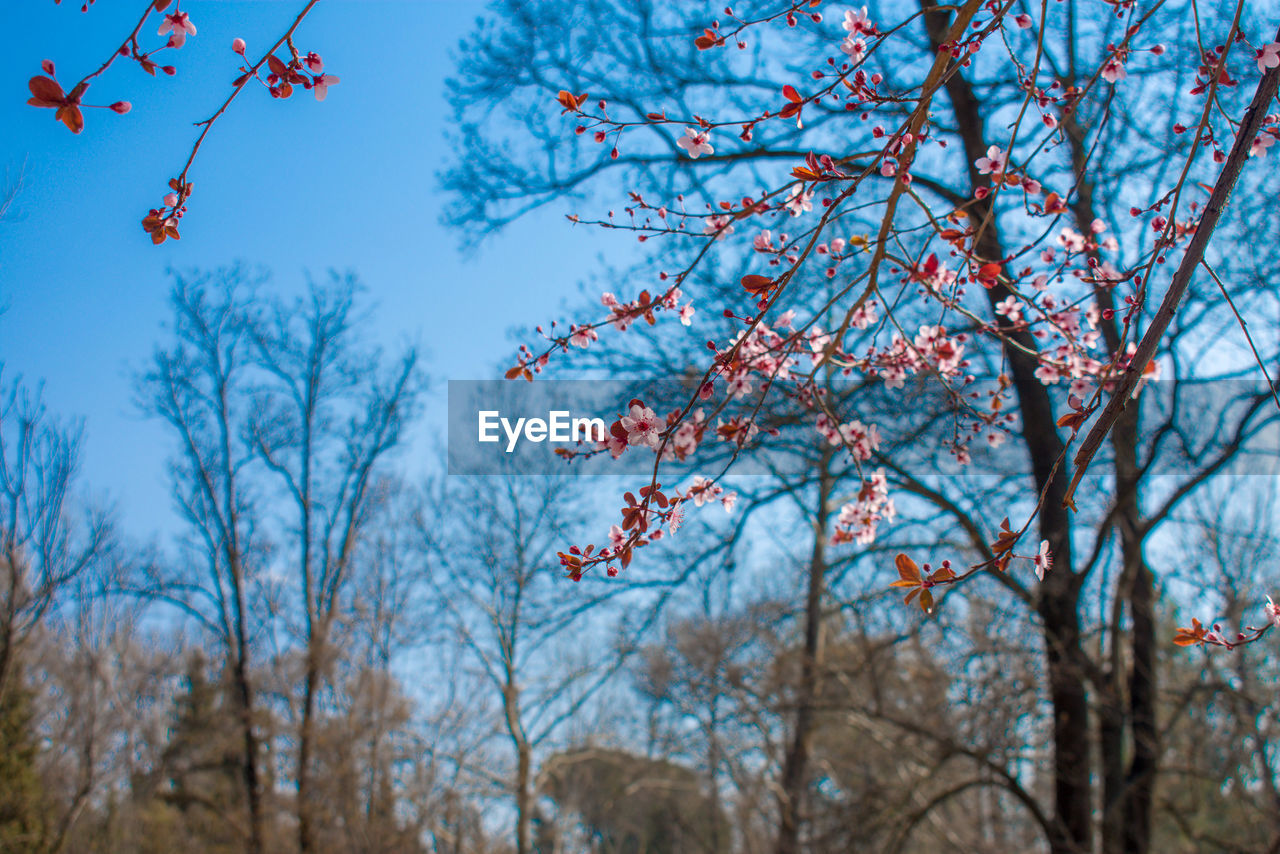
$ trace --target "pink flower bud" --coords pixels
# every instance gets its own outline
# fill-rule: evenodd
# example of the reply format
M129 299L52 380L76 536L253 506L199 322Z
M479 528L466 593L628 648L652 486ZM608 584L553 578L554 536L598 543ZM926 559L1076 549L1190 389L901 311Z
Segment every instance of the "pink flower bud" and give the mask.
M131 109L131 103L127 101L118 101L110 105L110 109L119 114L123 114L128 113Z
M55 72L54 68L54 64L51 60L42 60L41 65L43 71L50 76L54 76Z
M232 45L233 52L243 56L246 50L246 42L241 38L234 38Z
M179 199L176 193L168 193L164 198L165 205L169 207L174 207L179 203Z

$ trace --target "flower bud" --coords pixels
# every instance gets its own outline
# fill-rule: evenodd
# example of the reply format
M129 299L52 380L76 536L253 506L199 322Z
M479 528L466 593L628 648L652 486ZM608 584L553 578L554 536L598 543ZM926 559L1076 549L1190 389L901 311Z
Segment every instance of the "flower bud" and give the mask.
M123 114L128 113L131 109L131 103L127 101L118 101L108 106L111 110L119 114Z
M243 56L246 50L246 42L241 38L236 37L233 41L232 46L233 52Z

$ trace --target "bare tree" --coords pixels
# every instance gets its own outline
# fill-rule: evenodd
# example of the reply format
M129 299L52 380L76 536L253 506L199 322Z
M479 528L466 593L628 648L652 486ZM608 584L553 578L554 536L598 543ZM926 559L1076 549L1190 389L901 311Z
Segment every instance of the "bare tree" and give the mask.
M17 380L6 383L0 373L0 701L6 693L26 641L58 605L60 596L103 556L111 540L112 526L106 513L79 508L73 491L82 435L80 427L61 425L46 411L38 389L34 393Z
M531 822L534 810L535 751L547 743L565 721L582 708L597 687L619 668L619 658L607 653L602 657L581 640L593 632L593 613L620 591L597 578L574 587L560 575L554 549L569 526L578 519L573 492L562 479L511 476L503 477L449 478L428 491L422 529L432 560L430 581L446 624L498 699L499 727L509 745L514 765L507 779L499 781L515 801L514 837L518 854L531 852Z
M178 443L170 466L173 495L189 531L184 544L185 565L177 568L156 565L149 568L146 593L179 607L209 631L222 648L224 668L233 688L242 749L241 772L248 814L242 827L246 850L252 854L264 851L264 816L260 738L255 726L255 689L252 680L256 631L267 611L262 586L266 555L264 533L257 524L258 508L246 468L255 460L255 449L244 438L242 427L250 406L249 388L253 338L246 320L255 286L240 268L189 278L178 275L171 298L173 310L172 345L156 349L151 369L140 379L141 404L146 412L165 421Z
M279 542L293 564L302 619L301 636L304 657L296 777L299 850L305 854L315 849L311 789L317 695L332 664L331 640L355 566L357 547L386 488L383 469L415 407L419 384L416 354L408 351L392 370L384 372L379 355L362 348L357 340L359 319L354 302L359 289L354 278L334 276L328 285L312 284L306 297L291 305L274 305L265 321L254 325L255 360L267 377L255 390L253 412L247 427L254 450L277 480L281 497L293 507Z

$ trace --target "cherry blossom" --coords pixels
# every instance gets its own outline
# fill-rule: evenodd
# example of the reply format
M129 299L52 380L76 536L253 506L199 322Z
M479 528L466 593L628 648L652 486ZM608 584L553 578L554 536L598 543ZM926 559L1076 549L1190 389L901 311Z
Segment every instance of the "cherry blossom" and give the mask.
M1032 27L1033 21L1029 15L1025 14L1019 14L1014 17L1014 21L1017 26L1022 29L1028 29Z
M308 52L304 59L304 64L309 72L314 75L318 75L322 74L324 65L322 58L315 52Z
M1257 64L1260 72L1265 73L1267 69L1277 67L1280 63L1280 42L1274 42L1264 46L1256 52Z
M583 326L571 325L571 334L569 340L572 345L584 348L588 347L592 342L597 341L599 336L595 330L589 326Z
M723 240L734 232L734 227L732 224L732 218L726 215L709 216L704 225L704 234L715 235L715 240Z
M188 14L181 11L163 15L164 19L158 31L158 35L163 35L167 33L171 33L169 45L175 48L180 48L184 43L187 35L196 35L197 31Z
M1251 145L1249 153L1250 157L1266 156L1268 148L1275 143L1275 136L1267 132L1263 132L1257 136Z
M840 48L847 55L855 62L860 62L866 54L866 44L863 39L850 36L845 38L841 43Z
M340 82L340 78L336 76L327 74L322 74L314 78L312 87L317 101L324 101L327 96L327 88Z
M844 15L843 26L845 30L855 35L861 34L868 35L874 35L876 31L874 24L869 19L865 5L859 11L847 10Z
M622 417L620 421L622 428L627 433L627 441L629 445L645 445L656 449L660 441L659 436L661 424L653 410L638 403L633 403L629 409L628 414Z
M795 185L791 190L784 204L791 216L796 217L813 210L813 205L812 201L814 194L813 190L805 191L801 185Z
M244 57L247 46L245 40L237 37L233 40L232 47L232 51Z
M1280 606L1277 606L1270 596L1267 596L1267 603L1264 607L1264 612L1270 625L1280 628Z
M1016 323L1023 320L1021 305L1017 297L1010 295L995 305L995 312L1006 317L1012 322Z
M991 174L996 177L1004 173L1007 163L1007 154L999 146L993 145L988 148L986 156L976 159L975 164L981 174Z
M710 155L714 153L714 149L709 142L709 135L705 132L691 127L685 129L685 136L677 140L677 146L685 150L691 159L695 159L704 154Z
M1122 58L1119 52L1107 59L1102 68L1101 75L1104 79L1113 84L1125 78L1127 74Z
M1049 544L1047 540L1042 540L1040 544L1038 553L1033 557L1033 561L1037 578L1042 581L1046 572L1050 570L1052 565L1052 557L1049 551Z
M684 508L682 504L677 503L672 509L668 518L668 534L674 536L681 526L683 522L684 512Z

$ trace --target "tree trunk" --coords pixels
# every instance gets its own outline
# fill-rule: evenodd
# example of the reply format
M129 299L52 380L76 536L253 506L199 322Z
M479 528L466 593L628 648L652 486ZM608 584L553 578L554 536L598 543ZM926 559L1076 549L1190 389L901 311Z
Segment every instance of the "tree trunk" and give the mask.
M1140 472L1138 463L1139 409L1135 404L1122 411L1110 433L1115 456L1115 522L1121 542L1122 566L1111 630L1111 655L1105 686L1100 686L1099 748L1103 782L1102 854L1148 854L1155 778L1159 747L1155 721L1156 683L1154 597L1152 574L1145 562L1143 524L1140 501ZM1075 110L1062 116L1061 127L1069 143L1076 180L1076 197L1071 207L1080 233L1088 234L1096 217L1092 183L1088 175L1088 149L1086 133ZM1100 315L1098 322L1111 358L1121 355L1121 335L1116 321L1114 298L1110 288L1094 286L1094 299ZM1121 641L1120 615L1126 599L1130 608L1132 660L1126 686ZM1132 756L1126 773L1124 727L1127 718L1130 727ZM1103 260L1095 250L1088 253L1096 264ZM1065 88L1075 81L1062 81Z
M530 830L532 799L531 786L531 748L520 720L519 693L515 680L513 667L508 661L506 679L503 689L504 710L508 732L517 753L517 764L514 785L516 812L515 828L516 834L516 854L527 854L530 850Z
M1055 818L1050 844L1051 854L1078 854L1091 850L1092 826L1092 793L1086 677L1089 666L1081 648L1078 607L1081 579L1073 570L1071 548L1071 517L1062 503L1068 479L1066 470L1053 471L1055 463L1064 456L1065 447L1059 435L1048 391L1035 375L1037 342L1026 330L1013 331L1006 318L996 314L1003 335L1018 346L1003 346L1021 416L1023 442L1028 452L1038 493L1044 495L1040 513L1040 534L1049 544L1055 564L1040 586L1037 608L1043 623L1049 693L1053 717ZM971 193L984 183L974 163L986 154L987 144L980 103L959 68L947 77L944 86L950 100L969 167ZM980 229L973 250L981 262L1003 262L1004 255L990 197L969 203L970 220ZM934 51L939 50L948 32L949 8L939 8L934 0L921 0L925 24ZM1007 287L999 283L986 291L992 307L1011 295Z
M796 691L795 730L784 760L779 798L780 821L776 854L796 854L800 851L799 840L805 791L807 787L807 763L812 735L814 713L820 687L822 608L822 594L825 586L827 526L828 507L833 486L830 470L831 453L825 449L819 465L818 493L813 524L813 545L809 570L805 610L805 633L801 659L800 683Z
M253 724L252 705L252 693L247 673L246 650L244 646L243 631L241 627L241 647L233 668L233 680L240 707L244 752L242 770L250 819L249 836L246 849L247 854L263 854L262 814L259 781L258 756L258 742Z
M297 778L296 782L298 833L299 854L310 854L314 847L311 804L311 754L313 746L313 728L315 700L319 674L314 645L309 645L306 660L306 671L304 679L304 703L299 734Z

